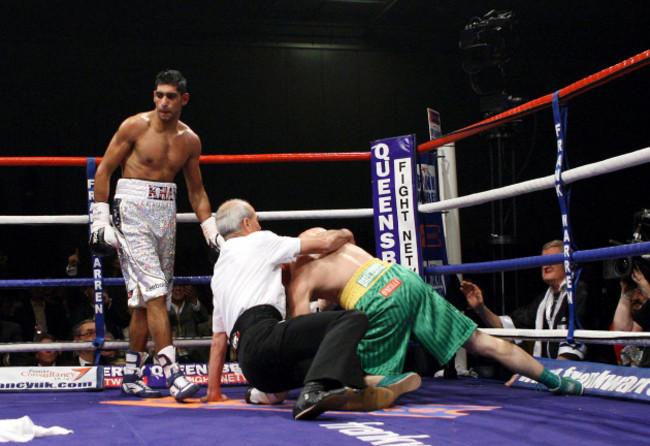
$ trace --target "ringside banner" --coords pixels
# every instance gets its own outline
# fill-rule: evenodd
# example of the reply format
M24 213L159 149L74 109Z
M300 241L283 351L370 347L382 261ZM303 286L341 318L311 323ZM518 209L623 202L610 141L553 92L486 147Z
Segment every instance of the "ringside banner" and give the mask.
M0 391L16 392L61 391L97 390L103 388L103 368L94 366L86 367L77 367L60 366L56 367L0 367Z
M66 367L61 366L49 367L0 367L0 391L56 391L97 390L105 388L119 388L122 384L124 365L115 365L113 366ZM189 381L202 385L208 385L208 364L178 364ZM165 378L161 365L148 364L143 367L143 381L153 388L166 388ZM237 362L224 364L221 382L222 386L248 384Z
M585 394L639 400L650 401L650 369L644 368L616 366L607 364L562 360L554 360L546 358L536 358L546 367L553 372L563 377L568 377L576 380L583 384ZM513 382L512 387L536 388L538 383L521 375Z
M407 135L374 141L371 145L371 156L374 215L376 242L376 256L382 260L393 263L398 263L421 275L420 246L417 219L417 202L415 181L417 177L415 158L416 147L414 135Z
M191 363L189 364L179 364L180 368L185 374L188 381L201 385L208 385L208 365L203 363ZM152 365L146 364L143 369L143 381L152 388L165 388L166 386L164 373L161 366L156 364ZM242 373L238 363L225 363L223 369L221 381L221 386L247 384L247 381ZM124 367L125 366L104 366L104 387L109 388L121 387Z

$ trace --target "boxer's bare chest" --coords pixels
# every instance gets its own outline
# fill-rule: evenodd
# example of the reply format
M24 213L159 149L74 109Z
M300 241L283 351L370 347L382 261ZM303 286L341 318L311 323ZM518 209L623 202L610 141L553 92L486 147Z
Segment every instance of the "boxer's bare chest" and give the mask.
M148 129L136 139L132 149L127 158L124 167L124 177L151 179L161 181L172 182L177 172L183 168L189 157L189 150L186 145L183 132L159 132L152 129Z

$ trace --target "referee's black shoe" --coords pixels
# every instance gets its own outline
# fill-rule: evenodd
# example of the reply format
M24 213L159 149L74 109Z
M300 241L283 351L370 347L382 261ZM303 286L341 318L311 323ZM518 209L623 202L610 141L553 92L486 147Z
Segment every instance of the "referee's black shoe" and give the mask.
M312 381L305 384L293 408L293 417L297 420L312 420L328 410L335 410L340 408L346 404L353 390L345 387L328 390L325 389L322 383L316 381Z

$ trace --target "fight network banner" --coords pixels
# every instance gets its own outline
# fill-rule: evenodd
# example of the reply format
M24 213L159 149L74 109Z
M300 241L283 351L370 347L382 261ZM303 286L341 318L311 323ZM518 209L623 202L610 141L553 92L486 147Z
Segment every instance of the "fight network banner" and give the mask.
M607 364L561 360L555 360L544 358L536 358L547 368L560 376L574 379L583 384L585 395L594 395L637 400L650 401L650 369L644 368L616 366ZM538 382L522 376L520 376L513 382L512 387L536 388Z
M382 260L403 265L421 275L420 246L417 219L417 213L415 156L416 148L414 134L375 141L371 144L371 157L375 232L376 238L376 256Z
M203 363L191 363L189 364L179 364L188 381L201 385L208 385L208 365ZM242 385L247 384L247 381L242 373L238 363L225 363L222 371L221 386L234 385ZM162 365L144 365L143 372L143 381L152 388L165 388L166 386ZM104 366L104 388L113 388L120 387L122 383L124 366Z

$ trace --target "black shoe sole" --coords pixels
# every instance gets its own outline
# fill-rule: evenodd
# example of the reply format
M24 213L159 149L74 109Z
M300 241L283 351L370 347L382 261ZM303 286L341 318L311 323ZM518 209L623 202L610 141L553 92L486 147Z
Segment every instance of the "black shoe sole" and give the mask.
M350 397L352 389L336 389L336 390L329 392L329 394L319 401L297 413L296 414L294 405L294 420L313 420L323 413L328 410L336 410L344 406Z

